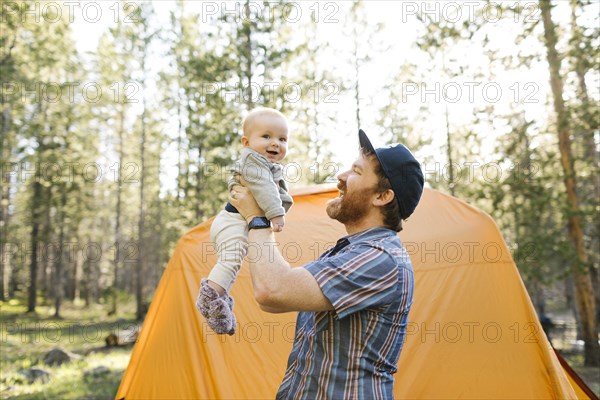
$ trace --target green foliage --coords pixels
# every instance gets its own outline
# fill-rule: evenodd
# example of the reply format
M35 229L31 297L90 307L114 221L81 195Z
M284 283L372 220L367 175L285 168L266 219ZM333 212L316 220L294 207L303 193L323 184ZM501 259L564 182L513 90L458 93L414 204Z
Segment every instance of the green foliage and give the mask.
M26 309L26 305L14 300L8 302L0 302L0 325L2 329L2 350L0 388L3 397L26 399L44 399L48 398L77 399L87 398L104 399L114 398L122 375L129 361L131 346L120 347L111 349L104 347L104 338L110 333L120 329L128 329L134 326L132 304L127 306L119 319L115 317L107 318L105 309L97 306L86 309L68 302L64 306L64 319L52 319L53 309L46 307L38 307L38 314L22 314ZM80 356L69 363L58 366L47 366L42 362L43 355L50 350L57 347ZM32 384L19 372L30 368L42 368L51 373L48 383L37 382ZM104 372L91 373L97 367L105 367Z
M497 182L485 184L481 190L491 202L491 212L505 232L505 238L513 250L513 255L526 282L551 286L556 280L563 279L569 271L573 254L567 243L563 210L566 206L564 194L553 189L560 183L560 177L556 176L557 153L552 150L554 141L552 136L531 132L539 129L530 121L526 121L521 114L507 116L512 128L511 132L500 139L497 152L501 155L497 160L498 165L505 164L506 168L502 178ZM533 145L534 140L539 144Z
M515 97L507 106L494 101L486 104L463 104L462 108L473 107L472 118L467 122L458 122L455 113L459 109L450 102L430 102L418 112L408 104L400 104L407 112L394 122L393 101L382 111L382 123L396 128L406 126L404 132L419 132L418 117L428 116L427 129L435 131L434 120L446 119L445 133L446 147L434 149L447 155L434 158L434 179L427 179L432 187L448 191L477 205L492 215L501 229L539 311L543 311L544 291L559 290L564 284L564 280L576 266L574 251L568 237L568 210L552 110L545 97L524 99ZM420 76L408 68L398 75L399 84L389 86L401 95L406 83L418 85L452 82L497 82L502 74L514 71L516 77L545 61L541 23L533 16L539 9L535 3L524 6L516 3L495 5L502 17L492 23L484 16L491 6L489 2L474 7L474 18L450 21L443 18L435 20L426 14L419 17L422 22L421 35L416 44L428 57L430 63ZM570 4L573 15L568 25L558 26L560 53L569 56L570 68L563 64L570 117L577 159L576 164L582 216L586 224L586 243L593 265L597 265L598 254L597 237L597 193L598 159L598 141L591 132L597 132L597 101L590 101L584 83L598 80L597 68L592 67L598 41L597 17L587 3L574 0ZM554 3L565 12L570 5ZM513 87L526 88L515 78ZM481 56L488 57L487 63L478 62ZM536 84L536 95L545 92ZM451 165L457 165L454 174L449 172ZM446 161L446 170L437 167ZM582 24L582 14L588 19ZM401 140L411 140L404 135Z
M338 146L370 106L379 112L372 118L382 142L405 142L423 162L429 185L473 203L491 214L501 228L528 287L537 292L560 286L572 267L573 252L566 238L568 215L554 129L545 79L536 80L539 105L512 98L509 104L486 102L454 104L446 100L424 101L418 96L435 83L493 82L525 75L545 60L539 21L512 22L529 15L518 3L501 3L503 18L493 24L484 18L488 2L475 5L473 18L454 20L422 18L412 52L404 58L387 55L388 46L399 38L386 37L368 2L339 3L340 28L347 40L338 44L325 37L314 19L292 25L283 18L288 1L265 3L271 12L240 19L231 15L205 20L188 1L174 3L167 23L159 27L153 3L135 3L129 24L121 20L105 28L94 54L80 54L72 38L73 31L65 18L52 25L21 16L27 2L8 2L19 12L6 14L0 22L0 81L4 89L16 84L20 90L2 90L0 120L2 160L13 166L39 172L0 179L1 205L0 242L18 245L21 250L0 266L0 293L10 298L24 298L30 289L37 309L55 304L55 299L85 303L91 309L97 303L114 304L110 311L120 314L135 294L137 273L144 264L143 302L150 299L177 240L188 229L212 217L226 202L227 167L239 156L242 118L249 109L260 105L276 107L289 117L291 132L287 161L301 176L289 186L336 181ZM600 110L598 105L599 31L593 2L574 0L554 5L572 14L559 22L559 53L564 56L565 95L571 127L585 239L592 269L598 270L600 255L598 243L598 125ZM372 98L367 95L367 67L382 60L392 65L392 72ZM83 83L97 83L104 94L97 100L78 96ZM40 96L42 87L63 92L61 101L52 102ZM41 247L37 265L27 253L34 243ZM48 249L62 242L76 245L57 247L61 257L48 257ZM289 85L301 88L302 97L290 101ZM75 99L68 99L69 82L78 82ZM130 15L132 3L121 2L123 14ZM38 96L24 96L22 90L36 88ZM407 88L417 88L420 93L407 99ZM341 119L342 109L353 109L348 118ZM251 4L243 0L240 10ZM94 166L101 169L96 179Z

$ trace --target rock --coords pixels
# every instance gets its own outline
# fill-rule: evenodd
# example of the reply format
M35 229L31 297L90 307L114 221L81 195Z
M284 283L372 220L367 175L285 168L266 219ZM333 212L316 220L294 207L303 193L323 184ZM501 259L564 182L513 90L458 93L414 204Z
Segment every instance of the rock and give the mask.
M87 378L100 378L111 373L110 369L104 366L100 366L90 370L86 370L84 373L84 377Z
M61 365L70 361L75 358L79 358L79 356L59 348L54 348L44 355L42 359L45 364L52 366L57 365Z
M47 383L50 378L50 372L44 369L40 368L32 368L27 370L21 370L20 373L22 375L30 382L28 383L33 383L37 381L41 381L43 383Z
M136 326L131 326L121 330L111 333L105 338L105 342L107 347L120 346L136 343L140 329Z

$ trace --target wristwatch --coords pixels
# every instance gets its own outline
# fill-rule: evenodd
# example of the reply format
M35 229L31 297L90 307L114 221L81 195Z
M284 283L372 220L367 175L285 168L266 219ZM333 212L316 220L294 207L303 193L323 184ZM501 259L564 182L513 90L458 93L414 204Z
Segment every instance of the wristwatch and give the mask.
M248 228L249 230L256 229L266 229L271 227L270 220L265 217L254 217L248 224Z

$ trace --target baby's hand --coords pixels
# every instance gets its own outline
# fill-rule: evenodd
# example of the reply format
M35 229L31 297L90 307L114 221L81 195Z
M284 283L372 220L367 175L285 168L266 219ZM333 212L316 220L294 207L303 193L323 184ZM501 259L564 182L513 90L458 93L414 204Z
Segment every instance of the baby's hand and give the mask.
M272 225L272 230L275 232L280 232L282 231L285 224L285 217L283 216L279 216L271 219L270 221Z

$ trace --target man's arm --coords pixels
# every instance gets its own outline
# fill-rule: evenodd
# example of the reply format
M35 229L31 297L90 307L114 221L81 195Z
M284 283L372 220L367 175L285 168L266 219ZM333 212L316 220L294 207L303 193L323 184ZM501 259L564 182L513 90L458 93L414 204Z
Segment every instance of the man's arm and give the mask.
M303 268L291 268L279 252L273 233L270 229L249 230L248 240L255 245L253 252L248 258L255 299L264 311L271 312L308 311L324 311L333 309L332 305L322 292L312 274ZM259 207L247 187L235 186L232 190L229 200L238 210L243 217L248 221L257 216L264 216L264 212Z
M256 245L256 256L249 257L249 263L255 298L264 311L273 312L306 311L324 311L333 309L332 305L322 292L312 274L303 268L291 268L280 253L273 234L270 229L249 230L249 242Z

